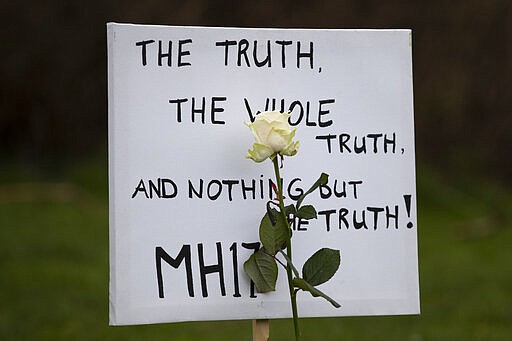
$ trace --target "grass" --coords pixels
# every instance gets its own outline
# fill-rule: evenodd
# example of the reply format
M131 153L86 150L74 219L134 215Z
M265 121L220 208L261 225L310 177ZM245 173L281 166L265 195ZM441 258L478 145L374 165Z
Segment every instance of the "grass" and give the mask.
M0 332L0 340L251 340L251 321L202 322L123 327L108 327L108 221L106 163L102 162L89 162L55 176L40 176L35 183L31 174L14 169L3 170L0 174ZM512 242L512 193L496 184L474 179L447 179L427 170L419 170L418 175L418 190L420 281L422 312L421 316L402 316L302 319L301 326L305 340L508 340L512 338L512 279L510 246ZM272 320L271 325L271 340L290 340L293 336L291 320Z

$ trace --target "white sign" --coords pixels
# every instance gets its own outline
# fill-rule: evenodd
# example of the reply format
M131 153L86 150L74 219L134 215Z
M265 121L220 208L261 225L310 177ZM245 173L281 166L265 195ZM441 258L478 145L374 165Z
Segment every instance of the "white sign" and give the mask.
M294 260L299 269L309 256L322 247L341 250L341 267L332 279L318 288L342 305L338 310L326 301L304 292L298 294L299 317L410 314L419 314L419 303L411 45L411 32L407 30L340 30L262 29L151 26L109 23L107 27L108 47L110 214L110 324L116 325L187 321L291 317L291 311L285 272L280 269L276 292L262 294L256 293L241 266L258 245L258 228L268 200L272 199L273 168L270 161L257 164L245 157L254 140L244 123L263 110L291 111L290 123L297 127L298 155L285 158L282 173L286 198L295 198L310 187L323 171L329 175L329 183L308 196L306 201L317 208L318 219L295 225L293 238Z

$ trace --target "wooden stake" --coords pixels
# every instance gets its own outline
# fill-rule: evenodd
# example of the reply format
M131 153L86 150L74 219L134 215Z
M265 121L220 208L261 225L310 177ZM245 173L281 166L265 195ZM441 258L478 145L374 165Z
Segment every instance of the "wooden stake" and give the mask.
M267 319L260 319L256 320L252 320L253 340L254 341L268 341L269 337L269 320Z

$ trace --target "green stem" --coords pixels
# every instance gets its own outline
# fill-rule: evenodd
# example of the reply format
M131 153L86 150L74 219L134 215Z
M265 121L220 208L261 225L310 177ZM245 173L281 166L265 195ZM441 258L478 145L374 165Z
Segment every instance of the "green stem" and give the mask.
M287 255L290 260L292 260L291 230L286 215L284 206L283 195L282 183L280 175L278 160L278 154L272 160L274 167L278 191L278 196L280 211L284 221L285 221L287 228L290 233L290 235L287 240ZM296 297L296 294L294 290L293 281L292 269L289 263L286 268L288 281L293 318L295 335L295 339L298 340L300 339L300 334L298 316Z

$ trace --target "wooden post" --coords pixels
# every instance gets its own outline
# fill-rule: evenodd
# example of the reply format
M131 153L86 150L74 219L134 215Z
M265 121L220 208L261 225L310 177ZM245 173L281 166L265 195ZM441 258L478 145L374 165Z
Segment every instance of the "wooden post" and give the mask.
M268 341L269 337L269 320L267 319L259 319L255 320L252 320L253 340L254 341Z

